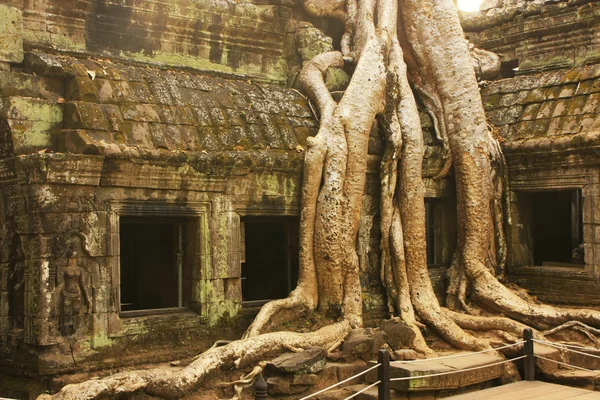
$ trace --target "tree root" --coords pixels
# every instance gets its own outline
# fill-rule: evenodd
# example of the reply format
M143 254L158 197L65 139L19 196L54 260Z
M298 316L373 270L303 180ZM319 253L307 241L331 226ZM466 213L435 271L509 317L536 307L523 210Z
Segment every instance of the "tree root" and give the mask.
M258 365L254 367L252 371L245 375L244 375L238 380L232 382L228 382L222 383L218 385L220 388L224 388L234 386L234 396L230 400L242 400L242 392L245 387L247 387L253 383L258 375L262 373L267 363L264 361L260 361Z
M600 335L600 329L595 328L583 323L579 321L569 321L554 328L544 331L544 335L549 336L553 335L563 330L572 329L580 332L586 335L596 346L600 348L600 342L596 335Z
M142 391L147 394L168 399L180 398L196 390L205 379L223 368L232 367L236 364L240 368L255 364L262 360L272 357L286 350L286 346L307 348L312 347L320 347L327 348L338 341L340 336L347 334L351 328L347 321L342 321L322 328L314 332L306 333L284 332L274 332L232 342L227 345L211 349L205 352L188 366L177 372L157 369L150 370L122 372L102 379L67 385L54 395L41 395L39 400L87 400L134 393Z
M445 309L444 312L462 328L474 331L480 331L497 330L509 333L512 336L520 338L522 336L524 329L530 328L529 326L509 318L496 316L482 316L468 315L456 312L449 309ZM536 339L544 340L544 335L535 329L532 329Z

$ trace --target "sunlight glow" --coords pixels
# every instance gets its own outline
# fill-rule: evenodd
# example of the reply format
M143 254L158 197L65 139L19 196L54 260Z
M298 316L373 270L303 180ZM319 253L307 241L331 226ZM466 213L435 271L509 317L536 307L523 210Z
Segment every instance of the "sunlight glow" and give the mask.
M469 12L478 11L482 2L482 0L458 0L458 6L460 10Z

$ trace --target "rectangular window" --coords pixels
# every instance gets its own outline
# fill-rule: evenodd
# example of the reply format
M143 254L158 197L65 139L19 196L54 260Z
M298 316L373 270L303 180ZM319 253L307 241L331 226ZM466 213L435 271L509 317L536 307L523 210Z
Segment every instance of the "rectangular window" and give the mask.
M189 272L184 263L184 248L188 222L183 218L146 216L138 217L129 217L125 216L120 218L120 308L121 312L145 310L165 310L184 307L184 292L190 292L185 288L184 281L188 281Z
M243 305L248 306L257 305L268 300L284 298L296 287L298 277L299 259L298 239L299 227L297 218L277 217L246 217L241 220L242 256L242 289Z
M531 229L534 265L555 265L579 263L584 264L583 249L582 199L581 190L560 190L558 191L544 191L531 193L532 228Z

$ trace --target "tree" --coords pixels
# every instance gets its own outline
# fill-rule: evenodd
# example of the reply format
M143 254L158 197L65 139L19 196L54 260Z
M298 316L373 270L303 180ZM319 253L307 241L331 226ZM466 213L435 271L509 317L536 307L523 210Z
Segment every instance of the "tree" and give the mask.
M328 348L337 345L351 328L362 326L362 305L358 259L355 249L366 173L368 138L374 123L380 127L385 139L385 151L381 164L381 219L382 255L381 278L387 292L390 311L400 316L415 332L413 347L423 353L430 353L419 328L423 322L456 348L475 350L489 348L491 343L464 331L499 330L518 338L525 326L546 329L572 321L600 326L600 313L589 310L557 309L522 298L501 283L495 272L503 270L506 250L502 228L503 222L504 163L502 153L487 124L469 51L452 0L304 0L305 10L313 16L338 19L344 23L345 28L340 51L326 52L305 63L300 77L303 87L320 112L320 128L316 136L308 139L304 170L300 231L300 272L298 285L288 298L271 302L264 306L242 340L207 351L177 375L158 370L122 373L102 380L65 387L55 398L89 398L143 389L150 394L168 398L180 397L196 388L204 377L225 365L246 366L253 365L287 348L303 348L316 345ZM425 230L424 188L422 179L423 139L415 95L419 98L431 114L445 149L445 165L439 177L445 176L453 165L457 191L458 243L450 272L447 308L441 307L436 298L427 272ZM316 310L335 322L311 333L276 332L265 333L279 322L292 320L304 313ZM355 70L340 100L336 101L324 84L327 69L351 64ZM471 302L504 315L491 317L473 315L467 302L468 293Z

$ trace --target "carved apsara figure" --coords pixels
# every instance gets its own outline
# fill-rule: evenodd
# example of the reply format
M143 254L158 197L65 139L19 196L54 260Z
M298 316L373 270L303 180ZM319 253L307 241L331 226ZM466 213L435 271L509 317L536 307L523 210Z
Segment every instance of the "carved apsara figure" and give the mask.
M67 264L60 275L61 282L56 289L58 295L59 313L59 328L61 333L65 336L73 336L81 326L81 315L89 312L90 306L90 299L85 285L83 268L78 265L77 250L71 247L66 254L67 260Z

